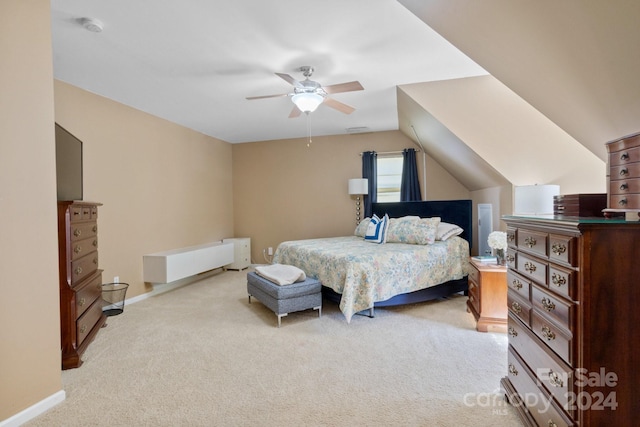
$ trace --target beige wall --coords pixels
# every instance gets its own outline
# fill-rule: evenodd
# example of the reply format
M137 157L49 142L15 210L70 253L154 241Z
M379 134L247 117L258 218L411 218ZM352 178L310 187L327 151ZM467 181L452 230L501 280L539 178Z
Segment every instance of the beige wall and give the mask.
M50 17L48 0L5 0L0 3L0 95L0 235L0 422L61 391L58 284L54 126Z
M380 132L338 136L316 137L308 148L306 139L297 139L238 144L233 145L233 178L235 233L236 237L250 237L252 241L252 258L254 263L264 263L263 250L269 247L276 248L280 242L288 240L345 235L353 233L355 226L355 199L348 195L347 188L348 179L361 177L361 152L373 150L378 152L393 151L416 147L412 141L399 131ZM447 172L427 156L427 200L469 198L469 192ZM418 156L418 167L422 178L422 154Z
M103 270L103 283L111 282L116 275L123 282L129 283L128 298L150 291L150 286L143 283L142 259L144 254L217 241L233 234L232 185L232 153L231 144L206 136L59 81L55 81L55 120L63 127L83 142L84 174L84 200L104 203L98 212L100 265Z

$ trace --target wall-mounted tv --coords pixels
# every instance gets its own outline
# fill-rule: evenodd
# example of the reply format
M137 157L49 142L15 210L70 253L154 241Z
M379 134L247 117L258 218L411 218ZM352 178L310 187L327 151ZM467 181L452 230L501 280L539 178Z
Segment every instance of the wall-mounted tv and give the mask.
M56 159L57 195L57 200L83 200L83 171L82 142L66 130L56 123L55 125Z

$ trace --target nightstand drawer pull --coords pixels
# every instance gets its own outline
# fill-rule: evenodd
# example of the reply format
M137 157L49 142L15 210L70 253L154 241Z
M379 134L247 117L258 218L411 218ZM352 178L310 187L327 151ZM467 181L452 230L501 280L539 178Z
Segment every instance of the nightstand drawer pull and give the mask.
M548 375L550 384L554 386L555 387L563 387L564 383L560 375L552 370L550 370Z
M568 282L567 281L566 277L553 273L552 276L552 283L559 287L564 285Z
M535 272L537 268L536 268L535 264L534 264L530 262L525 262L524 266L525 270L529 273L531 273Z
M516 302L512 302L511 307L513 311L517 314L521 314L522 310L522 309L519 303Z
M551 341L555 339L555 333L546 325L541 328L542 334L547 340Z
M545 297L544 296L541 300L542 305L545 310L549 312L555 310L555 304L549 299Z
M523 285L518 279L514 279L512 283L514 288L518 290L522 289Z
M551 249L553 253L559 256L565 253L567 249L566 245L558 243L554 243L552 246L552 249Z
M518 371L513 364L509 364L509 371L512 375L516 376L518 375Z
M508 330L508 334L513 337L517 337L518 336L518 332L513 327L509 327Z
M524 244L530 248L531 248L536 245L537 242L535 238L531 237L528 237L524 239Z

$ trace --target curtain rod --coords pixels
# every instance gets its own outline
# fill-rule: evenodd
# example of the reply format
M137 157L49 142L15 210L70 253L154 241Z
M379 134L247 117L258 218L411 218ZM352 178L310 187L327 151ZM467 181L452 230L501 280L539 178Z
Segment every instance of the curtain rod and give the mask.
M384 155L389 154L401 154L404 152L402 151L387 151L385 152L376 152L376 154L380 154ZM415 152L421 152L421 150L419 149L415 149ZM363 152L360 152L359 155L362 156L363 154Z

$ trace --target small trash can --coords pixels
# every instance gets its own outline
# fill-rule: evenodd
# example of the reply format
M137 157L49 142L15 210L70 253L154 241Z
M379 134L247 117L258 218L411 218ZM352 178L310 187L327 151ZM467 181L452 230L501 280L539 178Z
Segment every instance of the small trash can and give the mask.
M121 314L124 308L126 291L127 291L129 285L126 283L110 283L102 285L103 313L107 316L113 316Z

